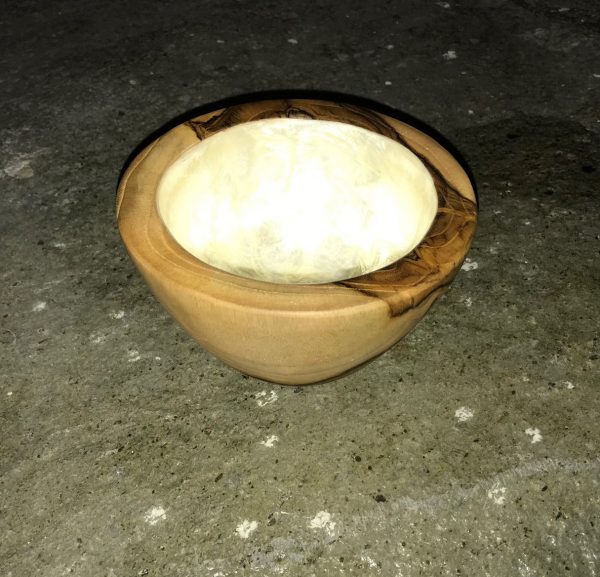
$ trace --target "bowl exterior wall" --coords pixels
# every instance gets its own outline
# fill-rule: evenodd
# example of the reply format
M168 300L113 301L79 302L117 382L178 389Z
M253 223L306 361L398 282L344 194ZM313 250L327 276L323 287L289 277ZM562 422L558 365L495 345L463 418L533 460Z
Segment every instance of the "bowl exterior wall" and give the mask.
M242 373L279 384L299 385L331 380L348 373L383 353L409 332L420 321L444 290L439 290L419 305L402 315L392 317L388 308L382 301L368 297L365 306L319 312L272 310L240 306L234 303L207 297L205 293L188 291L169 282L164 276L144 267L142 262L135 263L160 303L203 348Z

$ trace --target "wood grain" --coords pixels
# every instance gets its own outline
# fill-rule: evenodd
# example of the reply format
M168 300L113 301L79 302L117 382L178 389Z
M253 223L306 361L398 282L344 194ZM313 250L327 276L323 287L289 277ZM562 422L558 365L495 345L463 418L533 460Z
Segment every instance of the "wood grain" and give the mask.
M335 378L363 364L385 351L414 327L451 282L467 254L476 226L476 198L469 178L452 155L433 139L403 122L361 107L339 103L311 100L271 100L243 104L215 111L181 124L155 141L135 158L121 180L117 195L117 217L122 238L133 260L159 301L204 348L242 372L267 380L287 384L307 384ZM411 254L381 270L346 281L317 285L273 284L236 276L214 268L192 256L174 241L157 214L155 198L158 182L164 170L189 148L201 140L236 124L274 117L339 121L362 127L396 140L411 149L423 162L434 179L439 201L437 214L428 235Z

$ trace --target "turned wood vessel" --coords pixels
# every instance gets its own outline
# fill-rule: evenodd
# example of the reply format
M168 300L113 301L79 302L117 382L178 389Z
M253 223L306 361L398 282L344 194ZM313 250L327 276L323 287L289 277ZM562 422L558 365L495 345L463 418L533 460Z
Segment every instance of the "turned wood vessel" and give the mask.
M406 123L363 107L328 101L291 99L252 102L221 109L182 123L153 142L132 161L119 183L117 198L117 218L122 238L132 259L157 298L170 313L205 349L241 372L269 381L285 384L308 384L336 378L360 366L388 349L414 327L448 286L461 266L472 241L476 223L476 198L469 178L454 157L435 140ZM159 216L157 205L157 191L164 172L192 147L229 127L270 118L306 119L347 123L392 139L411 150L427 168L434 182L438 201L437 213L426 236L410 254L379 270L346 280L317 284L287 284L262 281L233 274L214 267L193 256L177 243Z

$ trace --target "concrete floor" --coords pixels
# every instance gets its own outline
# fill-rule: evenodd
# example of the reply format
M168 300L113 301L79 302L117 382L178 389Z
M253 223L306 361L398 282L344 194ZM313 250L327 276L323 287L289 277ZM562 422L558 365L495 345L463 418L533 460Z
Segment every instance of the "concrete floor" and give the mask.
M600 198L600 5L588 1L474 0L375 2L317 0L313 2L120 2L8 0L1 16L0 201L0 370L1 452L0 575L8 577L69 575L119 577L326 576L600 576L599 408ZM280 88L325 89L366 97L413 115L440 131L462 152L476 178L481 202L480 227L468 262L445 297L409 336L364 369L336 382L307 388L285 388L244 377L204 352L156 303L126 254L115 227L113 207L117 177L132 149L159 126L187 110L231 95Z

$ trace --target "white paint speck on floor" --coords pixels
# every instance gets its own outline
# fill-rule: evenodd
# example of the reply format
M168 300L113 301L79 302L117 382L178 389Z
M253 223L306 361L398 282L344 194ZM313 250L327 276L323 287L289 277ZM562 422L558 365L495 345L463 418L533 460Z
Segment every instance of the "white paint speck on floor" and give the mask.
M3 168L3 172L7 175L13 178L20 179L25 179L30 178L34 176L34 172L30 164L30 160L25 158L17 158L6 164Z
M543 438L539 429L537 428L527 428L525 431L526 434L531 437L531 443L533 444L541 442Z
M105 451L99 455L99 458L105 458L113 455L118 453L119 451L119 449L115 448L114 449L110 449Z
M326 511L320 511L309 521L309 528L315 530L319 529L327 531L330 535L335 530L336 523L332 521L332 517L330 513Z
M563 381L563 383L566 387L567 389L571 390L575 388L575 385L570 381Z
M100 344L105 342L107 338L107 335L99 333L93 333L90 337L91 342L95 344Z
M32 308L32 312L40 312L46 309L47 307L47 303L43 301L37 301Z
M247 539L257 528L259 524L255 521L243 520L235 529L236 533L243 539Z
M13 392L12 391L8 391L7 393L7 397L8 395L9 397L13 395Z
M27 179L34 176L34 171L31 165L31 161L37 157L51 152L51 149L47 148L42 148L28 153L21 153L17 154L0 169L0 175L5 174L11 178L20 179Z
M458 408L455 412L455 416L459 422L465 422L469 420L474 417L474 412L469 407L463 406Z
M288 38L287 42L294 45L298 44L298 40L294 38Z
M116 320L124 318L125 314L125 311L121 310L118 310L120 311L111 312L109 316L113 319L117 319Z
M144 519L147 523L151 525L155 525L161 521L166 520L166 510L161 506L152 507L145 515Z
M278 400L278 396L275 390L271 390L270 392L264 391L259 392L255 396L258 405L260 408L273 403Z
M139 351L135 350L130 350L128 353L128 362L130 362L130 363L139 361L141 358Z
M360 557L362 561L367 563L370 568L378 568L378 564L370 557L364 553L362 553Z
M505 503L506 495L506 488L502 486L496 486L488 491L487 495L489 499L493 500L494 504L501 505Z
M266 440L262 441L261 440L261 444L265 446L265 447L272 448L274 445L279 439L280 438L276 435L270 435Z
M455 50L449 50L443 54L443 58L446 60L453 60L457 58L457 54Z
M472 261L471 259L467 257L461 268L461 270L468 271L466 272L478 269L479 265L476 261Z

